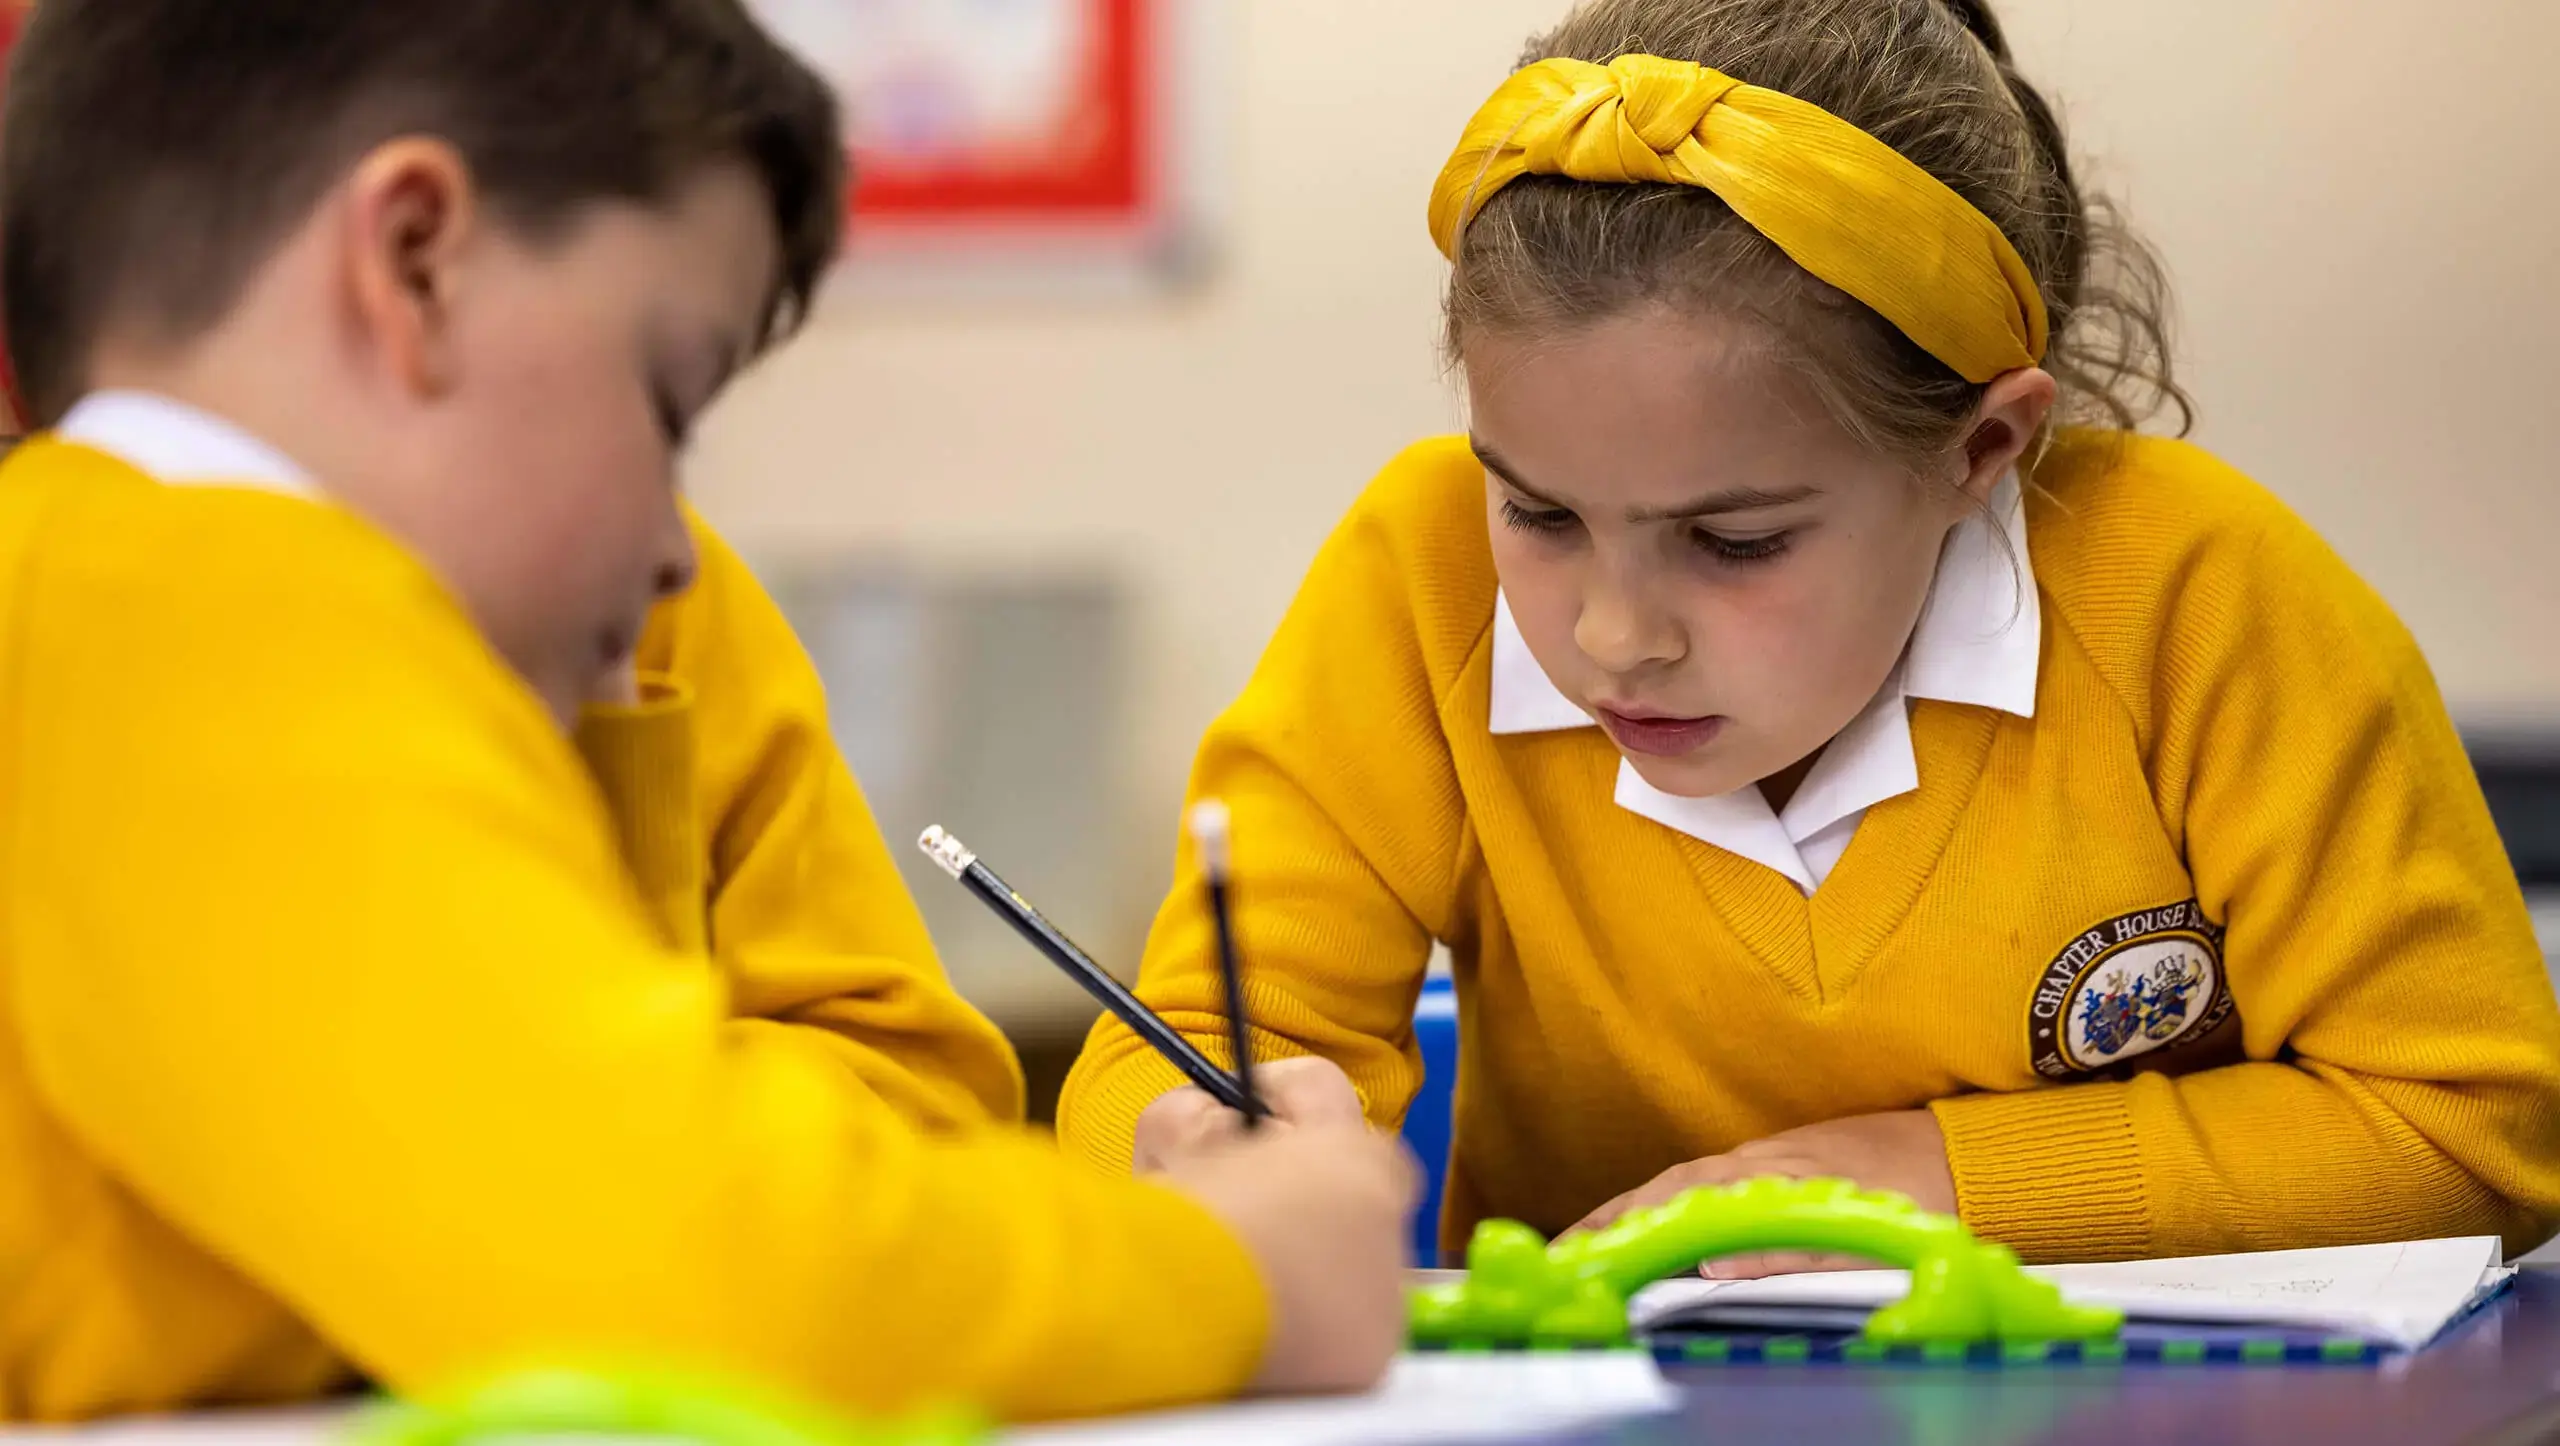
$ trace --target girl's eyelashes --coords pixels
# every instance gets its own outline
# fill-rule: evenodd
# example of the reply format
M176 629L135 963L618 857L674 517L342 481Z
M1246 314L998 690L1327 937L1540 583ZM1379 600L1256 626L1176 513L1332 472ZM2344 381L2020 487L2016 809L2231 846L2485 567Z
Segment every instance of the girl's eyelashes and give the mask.
M1693 530L1692 538L1699 549L1714 559L1730 564L1745 565L1773 560L1788 551L1793 534L1783 532L1747 539L1728 537L1702 529Z
M1789 550L1794 536L1790 531L1749 538L1733 538L1698 527L1689 533L1693 546L1713 560L1738 567L1773 560ZM1508 498L1501 503L1501 515L1505 526L1520 533L1551 538L1570 534L1581 526L1577 514L1565 508L1536 508Z
M1573 512L1562 508L1540 509L1529 508L1514 500L1504 500L1501 510L1505 525L1516 531L1536 535L1554 536L1568 532L1578 525L1578 519Z

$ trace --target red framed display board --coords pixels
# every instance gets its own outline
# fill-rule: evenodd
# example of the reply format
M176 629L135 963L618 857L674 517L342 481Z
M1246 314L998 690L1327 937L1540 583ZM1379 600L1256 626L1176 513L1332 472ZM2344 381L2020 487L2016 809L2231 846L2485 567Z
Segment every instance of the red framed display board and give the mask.
M845 98L857 178L850 201L857 247L867 238L1036 242L1043 235L1148 232L1161 224L1167 198L1164 0L751 0L767 21L830 79Z

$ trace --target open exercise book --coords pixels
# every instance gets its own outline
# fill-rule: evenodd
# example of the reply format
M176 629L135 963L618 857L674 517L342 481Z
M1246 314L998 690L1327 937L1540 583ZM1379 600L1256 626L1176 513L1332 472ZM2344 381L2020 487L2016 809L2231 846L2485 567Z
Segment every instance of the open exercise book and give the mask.
M2032 1273L2057 1283L2073 1300L2123 1309L2130 1322L2252 1327L2354 1338L2406 1351L2423 1347L2513 1278L2498 1237L2473 1238L2150 1261L2034 1268ZM1633 1325L1640 1331L1680 1327L1743 1327L1803 1330L1858 1329L1870 1310L1903 1297L1908 1275L1899 1271L1860 1271L1730 1282L1691 1278L1661 1282L1640 1292L1632 1304Z

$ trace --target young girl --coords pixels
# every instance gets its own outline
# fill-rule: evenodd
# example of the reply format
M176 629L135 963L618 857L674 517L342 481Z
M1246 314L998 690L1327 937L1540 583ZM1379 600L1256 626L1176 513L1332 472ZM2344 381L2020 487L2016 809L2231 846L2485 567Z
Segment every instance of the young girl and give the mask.
M1423 443L1389 465L1325 548L1248 690L1204 742L1192 790L1232 806L1242 948L1260 1044L1392 1124L1418 1085L1410 1013L1435 939L1454 954L1462 1037L1444 1243L1493 1215L1560 1232L1702 1185L1762 1174L1841 1177L1904 1192L2039 1260L2182 1254L2489 1232L2528 1248L2560 1217L2560 1019L2518 888L2423 658L2384 604L2278 500L2199 450L2130 431L2171 402L2160 271L2075 184L2056 122L1978 0L1590 0L1542 42L1471 124L1432 201L1434 235L1452 261L1448 346L1469 387L1472 437ZM1105 1023L1069 1086L1064 1130L1085 1154L1124 1167L1225 1122L1125 1031ZM1142 994L1212 1051L1222 1039L1214 942L1187 855L1145 958Z

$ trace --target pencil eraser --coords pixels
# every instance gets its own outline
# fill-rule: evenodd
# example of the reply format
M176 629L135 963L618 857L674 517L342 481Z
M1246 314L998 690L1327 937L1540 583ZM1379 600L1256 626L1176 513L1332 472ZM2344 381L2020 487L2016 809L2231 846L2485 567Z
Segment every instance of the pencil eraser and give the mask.
M1189 828L1201 855L1203 870L1214 879L1222 880L1228 876L1230 858L1229 845L1231 816L1227 806L1217 800L1205 800L1194 806L1189 818Z
M919 841L920 848L955 879L961 878L976 859L963 845L939 826L926 829Z

